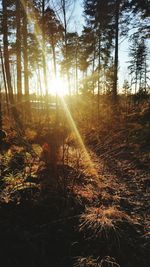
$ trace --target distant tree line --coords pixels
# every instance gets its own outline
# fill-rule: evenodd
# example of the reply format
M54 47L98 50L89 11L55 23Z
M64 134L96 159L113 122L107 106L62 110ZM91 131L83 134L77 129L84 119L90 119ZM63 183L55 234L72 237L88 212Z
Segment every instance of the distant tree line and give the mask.
M48 98L49 90L49 82L53 77L57 78L58 71L62 73L67 79L70 96L79 93L97 96L98 109L99 111L99 100L101 94L107 94L112 96L112 103L116 104L118 92L119 47L119 44L123 38L130 38L129 65L129 73L131 80L129 87L135 88L135 94L142 91L149 93L148 62L148 52L147 41L150 36L150 5L148 0L88 0L84 0L84 8L85 24L81 34L69 30L69 23L73 6L75 1L71 0L59 0L50 2L46 0L2 0L2 4L0 7L0 40L2 80L0 85L1 89L5 90L6 99L11 107L18 106L21 111L22 109L21 103L24 102L25 113L30 117L30 90L34 86L33 79L36 79L37 95L45 94ZM51 60L53 68L49 70L48 66ZM14 109L15 116L18 116Z

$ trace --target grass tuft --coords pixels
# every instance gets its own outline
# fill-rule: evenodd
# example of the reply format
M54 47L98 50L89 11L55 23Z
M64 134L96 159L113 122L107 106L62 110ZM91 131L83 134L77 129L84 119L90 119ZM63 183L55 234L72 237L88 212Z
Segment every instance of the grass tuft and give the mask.
M81 216L80 231L82 231L91 236L89 237L93 239L97 238L100 239L104 241L112 241L119 243L121 232L121 225L125 222L129 223L127 224L131 224L133 223L131 219L127 214L122 211L118 210L115 206L111 206L107 208L103 206L99 206L101 207L93 207L87 208L85 213Z
M97 259L95 259L91 257L80 257L77 259L75 265L74 263L74 267L120 267L120 266L116 261L115 259L109 256L108 256L104 257L101 261L99 256Z

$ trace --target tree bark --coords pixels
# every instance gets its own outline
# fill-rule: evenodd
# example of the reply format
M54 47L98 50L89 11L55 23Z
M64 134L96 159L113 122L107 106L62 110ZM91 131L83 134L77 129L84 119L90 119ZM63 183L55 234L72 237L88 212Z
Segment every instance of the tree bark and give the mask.
M116 0L115 7L115 53L114 70L114 74L113 91L113 100L114 104L116 103L117 99L117 94L118 88L117 90L118 78L118 47L119 41L118 43L119 39L119 18L120 4L120 0Z
M13 117L16 124L18 131L21 127L22 129L22 124L20 120L19 114L15 106L13 91L11 80L10 66L9 57L8 39L8 21L7 4L8 2L5 0L2 1L3 13L3 37L4 55L4 64L6 79L7 83L8 93L10 105L11 114Z
M0 133L2 130L2 100L1 87L1 83L0 85ZM0 134L0 145L2 141L1 136Z
M2 72L4 84L5 92L6 100L8 115L9 113L9 105L8 92L7 83L6 79L5 70L4 64L2 50L0 45L0 54L1 60Z
M23 15L23 53L24 71L24 84L25 100L26 102L25 106L26 110L26 115L28 115L28 117L31 115L30 106L29 87L29 78L28 61L28 36L27 23L28 23L27 19L27 15L28 9L27 11L28 4L28 0L24 0Z
M5 0L2 1L3 13L3 38L4 54L4 63L6 78L8 91L10 104L13 105L14 105L13 89L12 90L11 77L10 70L9 57L8 40L8 20L7 5L7 1Z
M76 95L78 95L78 39L76 39L76 43L75 58L75 81Z
M100 58L101 50L101 35L99 30L99 34L98 47L99 45L98 50L99 48L98 55L98 100L97 98L98 102L98 111L97 109L98 113L98 119L99 121L100 106L100 98L99 100L100 96L100 69L101 65L100 67L101 63L101 56Z
M47 77L46 61L46 56L45 41L45 23L44 19L45 11L45 0L42 0L42 52L43 68L43 74L44 78L45 90L46 97L48 97L48 92Z
M16 21L17 25L16 40L16 45L17 61L17 98L19 102L21 101L22 97L22 84L21 67L21 11L20 0L16 0Z
M62 8L63 12L64 28L64 36L65 52L65 59L67 63L67 53L68 55L67 48L67 25L66 10L66 0L62 0ZM71 91L70 82L70 78L68 66L66 64L66 72L67 76L68 86L69 95L71 96L72 92Z
M24 85L25 95L28 99L29 93L29 79L28 74L29 76L28 71L28 52L27 35L27 1L25 0L25 4L23 18L23 51L24 67Z
M53 61L54 70L55 80L57 76L57 72L56 61L56 54L54 42L53 37L52 35L52 47Z

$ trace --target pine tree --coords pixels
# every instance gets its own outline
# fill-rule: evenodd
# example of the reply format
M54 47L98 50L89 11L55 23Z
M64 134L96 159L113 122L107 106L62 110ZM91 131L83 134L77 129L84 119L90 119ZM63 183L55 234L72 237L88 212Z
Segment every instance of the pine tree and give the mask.
M24 68L24 89L27 102L28 100L29 102L29 78L28 61L28 32L27 28L28 20L27 16L28 12L28 0L26 0L24 1L23 12L23 52Z
M8 33L9 32L8 27L8 1L3 0L2 3L3 13L3 17L2 22L3 38L4 56L4 62L6 77L8 91L10 104L13 106L14 106L14 100L12 84L11 79L10 67L9 50Z
M46 48L45 31L44 27L45 27L44 23L44 19L46 6L46 1L44 0L42 0L42 48L43 64L43 69L44 81L45 85L46 99L48 96L48 90L47 79L47 75L46 60Z
M17 63L17 94L18 100L20 103L22 96L22 75L21 68L22 70L21 57L21 37L22 39L21 34L21 7L20 0L16 0L16 29L17 27L16 32L16 47Z
M129 70L129 74L132 75L133 79L133 84L135 84L135 95L138 91L145 90L146 92L147 82L147 48L145 42L146 41L142 38L143 39L137 39L139 38L135 37L132 42L132 46L130 46L130 52L129 54L130 60L129 62L130 64L128 68Z
M60 22L57 18L55 13L54 10L49 7L45 10L44 19L44 24L45 38L48 43L50 43L52 49L53 61L54 68L54 72L55 78L57 75L56 57L56 46L57 46L59 41L62 40L63 35L63 31L64 31L63 27Z

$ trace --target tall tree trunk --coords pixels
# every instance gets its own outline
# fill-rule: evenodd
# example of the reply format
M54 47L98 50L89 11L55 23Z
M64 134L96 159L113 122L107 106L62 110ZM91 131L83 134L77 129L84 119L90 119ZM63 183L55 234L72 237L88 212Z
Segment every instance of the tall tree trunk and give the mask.
M147 91L147 67L146 58L145 56L144 70L144 89L146 93Z
M56 58L55 43L54 45L53 35L52 38L52 48L53 58L54 72L55 79L57 79L57 71ZM59 112L58 97L58 93L56 89L56 127L58 127L59 117Z
M98 44L99 48L98 46L99 51L98 52L98 97L97 102L98 100L97 104L98 102L98 111L97 109L98 113L98 119L99 121L100 106L100 71L101 65L100 67L101 63L101 57L100 59L101 50L101 35L99 30L99 37Z
M16 44L17 60L17 98L19 102L21 101L22 97L22 84L21 67L21 11L20 0L16 0L16 21L17 25L16 40Z
M17 97L17 93L16 80L16 76L15 65L13 64L11 64L11 71L13 79L12 78L13 84L13 89L14 99L15 101Z
M75 81L76 95L78 95L78 39L76 40L76 44L75 59Z
M44 19L45 11L45 0L42 0L42 52L43 68L44 83L45 87L46 99L49 100L47 99L48 95L48 90L47 79L47 75L46 60L46 55L45 42L46 44L45 37L45 23Z
M96 49L95 40L94 41L94 51L93 56L92 69L92 74L93 78L92 85L92 92L94 98L95 81L94 80L95 66L96 53Z
M2 92L1 87L1 83L0 85L0 145L2 142L1 134L2 128L2 97L1 90Z
M115 54L114 69L114 73L113 90L113 100L114 104L116 103L117 99L117 91L118 75L118 52L119 30L119 18L120 4L120 0L116 0L115 7Z
M27 36L28 32L27 34L27 0L24 1L25 3L23 15L23 52L24 68L24 85L25 95L28 100L29 92L29 81L28 64L28 51Z
M2 145L4 134L3 130L2 132L3 128L3 121L2 106L2 94L1 83L0 85L0 153L2 150Z
M4 64L6 76L7 85L9 97L10 104L13 106L14 105L13 88L12 90L11 78L10 69L9 58L8 41L8 22L7 5L7 1L5 0L2 1L3 13L3 38L4 54Z
M54 72L55 80L57 77L57 73L56 60L56 54L55 47L53 39L53 35L52 37L52 48L53 60Z
M94 112L94 101L95 95L94 97L95 85L95 79L94 81L95 77L94 78L95 71L95 67L96 53L96 48L95 37L94 39L94 49L93 53L92 68L92 93L91 108L91 122L93 122Z
M1 59L2 73L4 85L5 91L6 101L7 107L7 111L9 115L9 105L8 92L7 83L6 79L5 70L4 64L2 50L0 45L0 55Z
M39 69L38 59L37 62L37 73L38 75L37 76L38 80L39 92L40 99L42 99L42 89L41 78L40 67Z
M19 129L22 128L22 124L19 117L19 114L14 104L15 104L14 101L13 90L11 81L10 66L9 57L8 40L8 21L7 4L8 2L5 0L2 1L3 13L3 37L4 55L4 65L6 77L8 92L10 105L11 115L12 115L17 127L17 130L21 130Z
M62 8L63 12L64 28L64 36L65 52L65 59L67 62L67 53L68 55L67 48L67 24L66 9L66 0L61 0ZM71 96L70 80L70 78L68 66L66 66L67 77L68 85L69 95Z
M136 65L136 69L135 80L135 95L137 92L137 88L138 78L138 74L137 67Z
M29 78L28 61L28 45L27 41L28 37L27 24L27 14L28 10L27 9L28 3L27 1L29 0L24 0L23 21L23 54L24 70L24 88L26 104L26 115L30 116L31 115L30 108L29 90Z

